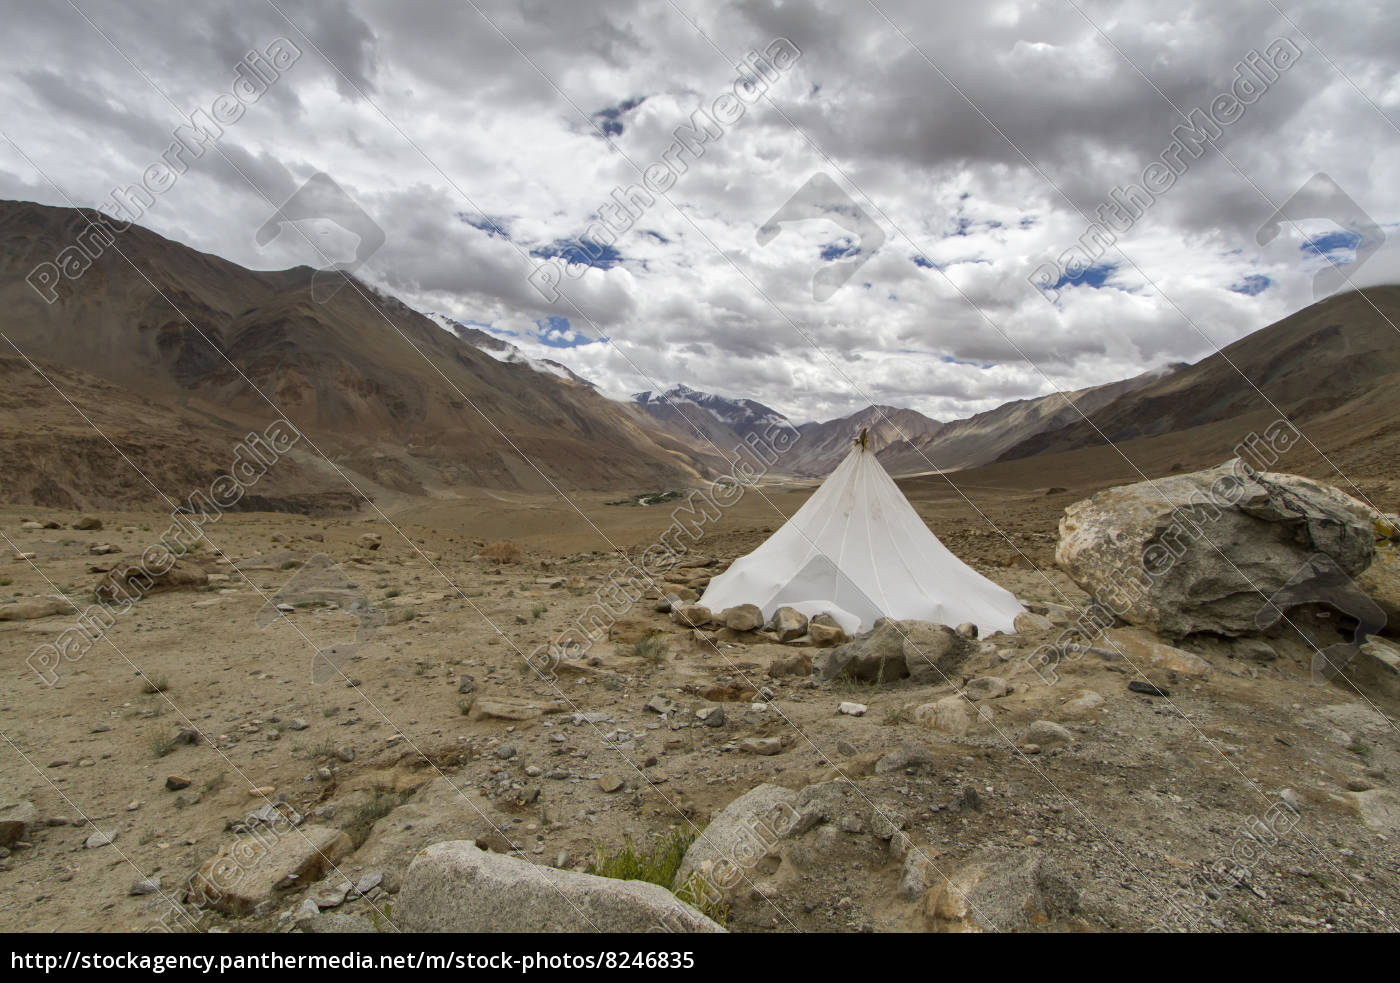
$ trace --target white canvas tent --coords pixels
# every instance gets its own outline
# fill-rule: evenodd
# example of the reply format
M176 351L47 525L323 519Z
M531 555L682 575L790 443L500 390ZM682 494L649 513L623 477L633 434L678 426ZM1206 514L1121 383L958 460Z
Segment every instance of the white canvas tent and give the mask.
M971 621L984 633L1013 630L1014 617L1023 610L1014 596L964 564L936 538L874 456L861 437L844 460L796 514L755 551L735 561L728 570L712 579L700 602L714 612L745 603L757 604L767 619L780 606L790 606L811 617L824 612L831 614L849 635L870 629L879 616L954 625Z

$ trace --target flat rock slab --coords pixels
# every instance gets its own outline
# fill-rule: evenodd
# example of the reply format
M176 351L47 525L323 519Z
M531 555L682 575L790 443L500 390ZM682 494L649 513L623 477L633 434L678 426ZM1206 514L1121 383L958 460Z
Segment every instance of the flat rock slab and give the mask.
M545 933L674 931L681 932L723 932L723 928L657 885L639 881L623 881L545 867L502 855L485 852L466 840L434 844L420 852L409 866L392 918L396 929L412 932L493 932Z
M1211 665L1199 656L1160 641L1147 632L1135 629L1114 628L1105 632L1102 640L1092 647L1091 651L1108 661L1126 661L1139 669L1152 667L1189 675L1206 675L1211 669Z
M242 837L225 846L220 853L206 861L195 875L190 890L190 898L228 914L241 915L253 912L283 889L307 885L318 879L352 849L351 839L338 829L320 826L306 826L296 829L280 825L265 830L257 836Z

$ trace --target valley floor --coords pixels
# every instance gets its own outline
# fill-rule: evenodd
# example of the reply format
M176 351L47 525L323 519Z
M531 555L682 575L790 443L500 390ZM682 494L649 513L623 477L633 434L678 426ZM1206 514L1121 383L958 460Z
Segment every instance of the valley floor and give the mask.
M1185 645L1208 666L1146 669L1167 699L1128 691L1135 667L1089 655L1046 685L1025 658L1060 628L984 640L958 677L938 684L821 682L782 671L802 649L681 628L643 599L622 627L551 681L530 672L524 658L576 622L621 565L614 546L636 555L670 524L670 506L642 508L485 493L464 500L416 505L384 520L229 514L206 527L208 586L148 595L47 686L25 659L72 624L72 614L0 623L3 806L30 801L36 814L0 860L0 927L10 930L289 929L308 895L392 931L394 898L413 853L433 841L468 838L540 863L582 869L599 851L703 826L729 802L764 781L792 789L849 778L843 811L751 873L757 889L733 905L727 925L735 931L924 931L932 924L926 892L976 858L1042 856L1075 885L1079 905L1046 927L1082 930L1395 930L1400 913L1400 748L1393 707L1309 679L1307 643L1276 636L1277 661L1260 662L1222 639ZM1052 563L1058 513L1088 490L1055 491L974 478L965 499L934 478L911 483L911 499L956 554L1060 623L1086 598ZM187 904L172 910L188 878L261 810L282 801L312 824L344 830L353 849L321 880L271 892L265 908L242 920ZM158 513L98 513L103 530L71 530L78 515L29 507L0 507L0 531L34 561L0 561L0 593L27 598L59 591L88 597L99 566L139 556L170 521ZM694 552L723 562L755 548L807 494L780 490L749 497L706 531ZM985 675L1010 685L961 736L926 728L909 712ZM1026 729L1040 719L1068 727L1071 744L1027 749ZM508 538L524 549L519 563L473 560L485 543ZM655 662L633 654L627 633L661 632L666 652ZM1277 836L1257 833L1283 800L1295 819ZM905 767L889 767L886 755L910 744L925 748ZM904 888L913 854L927 862L918 891ZM706 727L694 711L721 706L724 724ZM645 707L657 695L678 707L670 717ZM60 521L61 529L20 529L26 519ZM862 717L837 714L843 700L868 706ZM347 900L344 885L365 880L364 896ZM363 595L375 615L341 601ZM312 657L334 648L332 671ZM1044 474L1034 484L1071 484Z

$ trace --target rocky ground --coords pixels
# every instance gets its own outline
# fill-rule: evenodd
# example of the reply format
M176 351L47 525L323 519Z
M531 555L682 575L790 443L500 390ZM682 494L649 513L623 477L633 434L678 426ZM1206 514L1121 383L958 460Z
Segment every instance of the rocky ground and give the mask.
M50 686L25 662L37 645L55 641L78 617L49 594L89 601L105 570L135 559L170 522L157 513L96 513L101 529L59 510L0 507L7 556L0 565L0 610L1 750L0 925L10 930L382 930L426 926L424 910L455 911L435 890L444 865L465 865L492 884L516 875L471 856L426 856L415 876L408 866L430 844L467 840L492 853L563 871L583 871L599 852L707 830L707 842L735 843L738 875L721 893L730 931L1120 930L1393 930L1400 893L1397 694L1389 685L1314 684L1312 648L1340 637L1325 611L1302 612L1292 626L1243 640L1201 635L1176 644L1125 626L1047 681L1028 657L1076 617L1088 598L1053 562L1058 514L1074 497L1037 491L1005 498L996 531L935 504L935 528L957 554L1029 603L1019 634L976 639L917 625L840 650L751 631L677 623L662 592L692 599L726 562L752 549L777 522L755 510L729 517L696 546L694 560L587 652L546 680L524 658L577 621L619 565L617 557L539 528L553 521L526 502L478 509L449 527L450 503L384 521L231 514L207 528L207 544L182 563L182 575L120 616L88 652L59 662ZM610 517L609 538L636 554L665 523L644 508L606 510L598 500L589 514ZM561 882L534 900L567 925L580 882ZM712 877L715 857L693 847L686 867Z

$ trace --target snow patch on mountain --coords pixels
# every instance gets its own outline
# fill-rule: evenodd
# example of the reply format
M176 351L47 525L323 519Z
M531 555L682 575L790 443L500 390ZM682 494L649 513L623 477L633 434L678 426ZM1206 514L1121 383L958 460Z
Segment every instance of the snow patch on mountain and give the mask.
M436 312L426 312L425 316L445 330L455 335L468 344L499 361L527 366L535 371L592 388L596 388L592 382L578 375L560 363L549 359L535 358L527 355L514 345L487 332L463 323L447 315Z
M734 399L696 390L682 384L658 394L651 391L637 393L632 396L632 402L653 413L665 407L675 408L675 404L690 404L701 408L720 422L741 435L752 432L761 432L773 423L787 423L786 416L751 399Z

